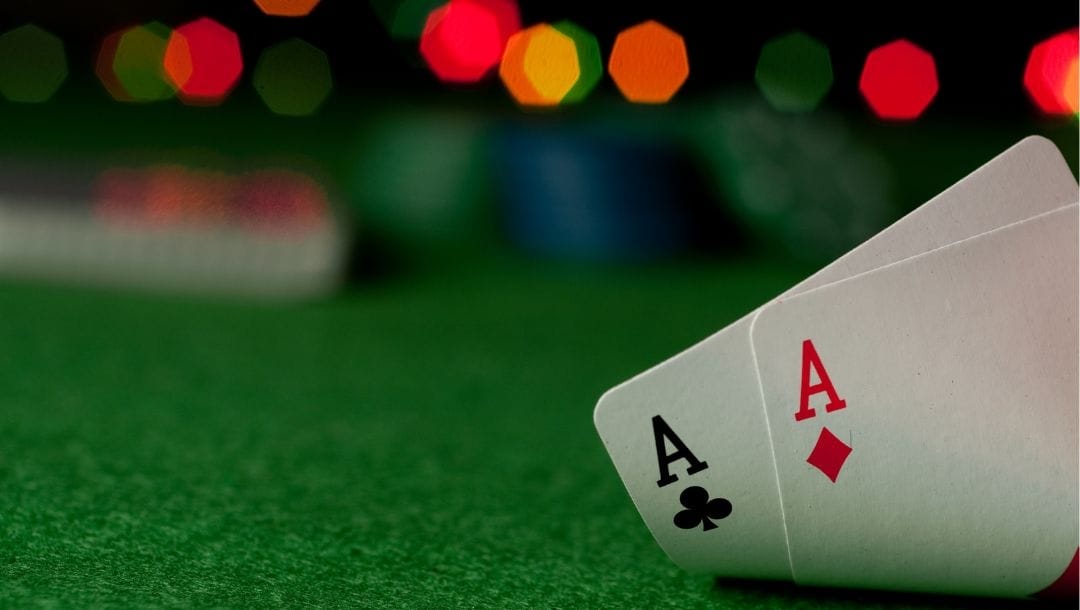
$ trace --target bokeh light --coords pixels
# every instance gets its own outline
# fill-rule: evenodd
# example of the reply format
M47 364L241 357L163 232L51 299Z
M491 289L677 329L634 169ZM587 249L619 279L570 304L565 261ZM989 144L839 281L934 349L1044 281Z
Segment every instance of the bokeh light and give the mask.
M563 98L562 103L577 103L586 98L596 86L602 77L603 69L601 54L599 44L595 36L569 20L563 20L554 24L555 29L572 39L575 45L578 59L579 76L575 84Z
M1074 28L1051 37L1034 46L1026 64L1023 79L1024 85L1029 95L1041 111L1048 114L1060 115L1075 114L1078 110L1076 101L1077 97L1075 74L1075 68L1080 47L1080 30Z
M238 37L234 32L212 19L204 17L178 27L169 38L164 59L165 72L178 91L182 101L192 104L210 105L222 102L240 78L243 66Z
M537 24L512 36L508 42L499 71L501 77L508 90L517 102L524 105L549 106L558 105L574 86L580 75L579 61L576 46L572 39L548 24Z
M874 49L867 57L860 78L859 89L873 111L879 118L891 120L912 120L921 115L936 95L939 87L935 62L931 54L906 39L899 39Z
M323 51L298 38L293 38L269 47L262 52L254 71L253 82L256 90L270 110L279 115L304 116L314 114L331 92L333 85L328 58Z
M1070 63L1069 67L1066 73L1065 84L1063 88L1063 95L1066 106L1074 113L1080 112L1080 82L1078 82L1078 68L1080 68L1080 63L1076 57Z
M114 72L113 65L121 37L125 32L121 30L110 34L101 42L94 67L95 74L106 91L114 100L125 102L134 101L122 85Z
M319 4L320 0L253 0L259 9L267 15L287 17L302 17L307 15Z
M67 76L67 64L63 44L59 38L35 25L27 24L0 34L0 95L10 101L24 103L42 103L52 97Z
M544 25L530 37L527 50L524 55L523 68L526 77L542 97L555 103L559 103L577 81L580 74L577 52L573 40L549 25Z
M164 73L163 65L166 47L172 31L168 27L158 22L151 22L146 24L134 26L122 32L118 41L111 67L116 80L130 100L144 102L164 100L173 97L175 90Z
M832 86L833 74L829 51L825 45L801 31L794 31L771 39L763 46L755 70L755 80L763 96L774 109L783 112L807 112L816 108Z
M460 83L471 83L479 81L500 62L507 40L520 29L520 19L516 3L509 0L452 0L430 12L420 39L420 53L436 77L445 82Z
M533 26L520 31L511 36L506 45L499 67L499 74L504 85L518 104L530 106L540 106L549 105L528 79L524 69L524 58L529 45L529 41L537 26Z
M658 104L668 102L683 85L689 74L689 63L685 44L682 36L656 21L650 20L627 29L618 34L609 59L608 68L610 75L625 98L632 102Z
M471 2L482 7L493 15L499 28L502 45L513 34L522 29L519 7L516 0L451 0L451 3L458 2Z
M444 4L447 0L370 0L370 4L377 17L394 40L417 40L420 36L430 13L439 6Z

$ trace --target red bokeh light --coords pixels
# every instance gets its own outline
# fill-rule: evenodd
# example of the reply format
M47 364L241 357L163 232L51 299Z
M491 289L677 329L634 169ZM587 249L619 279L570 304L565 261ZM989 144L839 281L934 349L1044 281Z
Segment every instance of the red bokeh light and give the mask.
M95 64L95 73L101 83L111 97L118 101L132 101L132 98L120 82L115 73L113 65L119 43L124 31L120 30L112 33L103 40Z
M466 0L482 5L494 15L500 31L500 37L503 45L505 45L507 39L514 34L522 29L519 8L516 0Z
M1071 114L1076 113L1075 92L1068 90L1074 85L1069 83L1070 67L1077 59L1080 47L1080 29L1073 29L1058 34L1034 46L1030 54L1025 69L1023 80L1025 88L1032 99L1041 111L1050 114Z
M173 31L165 51L164 64L165 72L176 87L182 101L197 104L219 104L237 83L243 67L238 37L234 32L214 20L204 17L180 26Z
M875 114L881 118L895 120L909 120L917 118L933 100L939 88L935 63L931 54L905 39L899 39L875 49L868 55L861 74L859 85L860 91Z
M511 0L452 0L430 12L420 39L420 53L434 74L441 80L447 82L469 83L479 81L499 63L508 38L521 29L517 3Z

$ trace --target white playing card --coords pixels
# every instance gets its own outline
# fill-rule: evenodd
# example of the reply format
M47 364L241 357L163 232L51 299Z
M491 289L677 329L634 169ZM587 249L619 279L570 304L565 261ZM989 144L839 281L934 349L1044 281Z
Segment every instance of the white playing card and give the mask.
M1069 564L1078 548L1078 336L1078 215L1074 205L767 305L754 318L751 335L774 452L794 581L805 584L1019 597L1033 594L1053 583Z
M593 415L597 429L630 495L651 532L671 559L684 568L735 577L790 580L791 574L773 458L750 345L749 315L656 367L608 391L600 400ZM1054 209L1076 198L1077 184L1057 149L1043 138L1027 138L865 243L786 293L794 294L964 239ZM713 498L727 498L733 508L715 530L683 529L673 519L684 507L680 494L689 487L701 487ZM676 481L662 485L655 437L664 430L654 425L656 415L706 467L690 473L692 462L682 459L667 464ZM678 453L670 437L660 434L663 445L659 453L673 458Z

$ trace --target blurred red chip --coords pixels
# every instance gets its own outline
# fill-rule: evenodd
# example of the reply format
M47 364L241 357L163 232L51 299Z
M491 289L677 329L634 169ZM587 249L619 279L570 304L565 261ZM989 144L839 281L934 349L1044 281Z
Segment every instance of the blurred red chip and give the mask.
M300 172L281 169L260 170L236 176L227 173L167 164L140 168L112 168L102 173L95 186L96 199L95 210L99 217L113 225L149 229L167 229L181 226L218 228L235 227L276 236L299 235L324 226L330 219L331 210L325 188L313 178Z

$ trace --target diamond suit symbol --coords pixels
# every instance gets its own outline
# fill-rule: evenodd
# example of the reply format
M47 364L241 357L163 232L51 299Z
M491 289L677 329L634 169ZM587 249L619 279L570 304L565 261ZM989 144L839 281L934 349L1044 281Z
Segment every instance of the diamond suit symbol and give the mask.
M835 436L827 427L823 427L816 443L806 461L819 470L835 483L840 472L846 460L852 451L851 447Z

